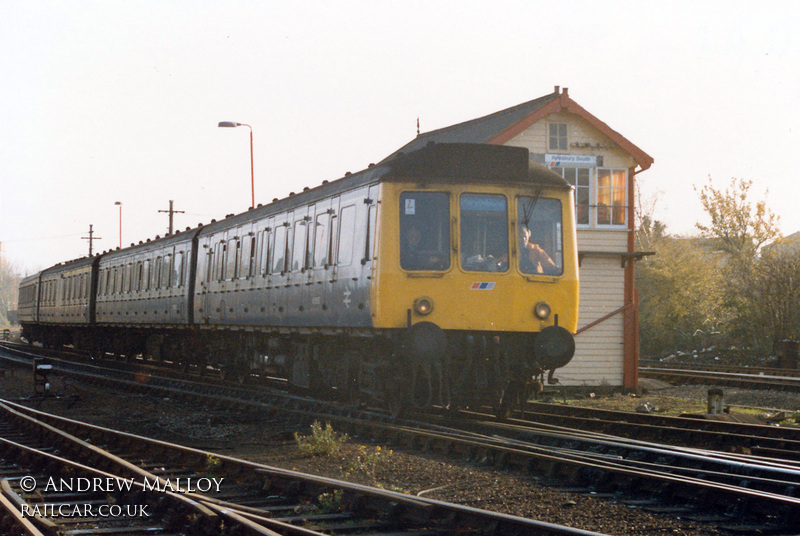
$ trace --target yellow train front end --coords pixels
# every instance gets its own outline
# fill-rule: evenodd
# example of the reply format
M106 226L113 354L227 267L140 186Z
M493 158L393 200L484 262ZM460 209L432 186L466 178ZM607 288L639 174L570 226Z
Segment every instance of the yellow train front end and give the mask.
M377 260L372 292L373 326L398 332L400 367L396 370L406 387L396 395L421 406L433 404L468 406L489 402L502 414L531 394L545 378L572 358L577 324L579 281L573 197L571 187L551 171L532 165L522 176L482 178L473 175L460 179L457 173L445 177L405 178L382 184Z

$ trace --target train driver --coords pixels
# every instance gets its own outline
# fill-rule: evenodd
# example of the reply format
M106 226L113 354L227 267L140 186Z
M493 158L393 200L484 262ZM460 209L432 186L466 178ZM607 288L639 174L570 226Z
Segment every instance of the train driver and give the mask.
M530 229L526 226L520 226L519 238L520 240L520 268L523 272L528 273L551 275L557 275L560 271L558 266L541 246L530 241L531 235Z

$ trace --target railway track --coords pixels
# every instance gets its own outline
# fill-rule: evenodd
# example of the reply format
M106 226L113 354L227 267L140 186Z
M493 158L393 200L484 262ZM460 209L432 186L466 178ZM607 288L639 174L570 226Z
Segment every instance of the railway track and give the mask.
M217 391L216 400L227 405L238 404L296 419L324 419L336 423L337 428L384 443L401 444L467 458L477 463L492 463L499 466L519 469L538 476L542 482L575 492L589 494L656 512L670 512L698 520L729 526L731 530L746 529L780 531L799 519L800 501L797 496L800 473L796 464L788 461L762 459L699 449L668 447L660 443L651 444L587 431L587 417L576 417L578 430L542 425L542 416L525 415L535 422L517 419L501 426L486 416L461 414L470 417L459 422L451 413L441 418L425 416L425 422L394 422L379 413L296 397L248 394L242 398L229 392L222 398ZM656 426L643 423L628 423L628 434L635 437L638 430L660 429L659 434L669 434L676 422L669 422ZM689 426L684 436L716 436L717 440L726 433L692 431ZM790 450L796 439L784 438L775 438L785 442L783 450ZM134 384L138 390L155 382L149 381ZM195 394L186 395L207 400L212 396ZM612 427L610 416L604 426ZM772 453L782 450L772 445ZM645 499L642 490L649 490ZM563 416L550 418L566 420Z
M741 374L773 376L788 377L800 377L800 369L794 368L785 368L758 366L729 365L723 363L662 361L657 359L641 359L639 365L644 368L699 370L710 372L719 372Z
M59 460L65 467L84 468L83 472L56 471L51 463L42 462L28 466L5 463L4 492L14 500L7 517L21 524L25 522L24 513L38 509L43 515L31 517L30 523L40 526L43 534L109 534L111 527L103 525L104 517L80 518L83 528L72 530L66 526L74 520L65 521L58 513L71 512L93 504L99 511L104 506L96 504L98 487L101 494L113 493L115 502L107 502L108 509L132 505L146 512L149 505L135 504L142 499L140 493L158 487L159 500L151 501L161 515L159 524L121 526L115 518L115 534L174 534L187 530L192 534L279 534L313 536L345 532L360 532L374 535L519 534L590 536L600 534L401 494L275 468L120 432L46 414L6 402L0 404L0 428L4 457L12 450L19 456L21 451L48 461ZM69 496L50 494L48 488L75 488L83 482L91 494L69 492ZM53 449L69 453L70 460L45 453ZM107 467L108 471L91 470L80 462ZM176 516L175 510L181 506L193 515ZM134 497L119 494L129 487L134 487ZM167 504L162 496L179 502Z
M529 402L517 417L519 421L550 425L595 432L638 440L727 452L745 453L760 457L800 462L800 427L783 427L705 419L697 415L675 416L640 413L535 402Z
M642 377L657 379L674 383L693 384L725 385L753 389L771 389L800 392L800 376L786 374L781 370L773 369L771 375L761 371L757 373L749 372L733 372L715 371L687 368L640 367L639 372Z

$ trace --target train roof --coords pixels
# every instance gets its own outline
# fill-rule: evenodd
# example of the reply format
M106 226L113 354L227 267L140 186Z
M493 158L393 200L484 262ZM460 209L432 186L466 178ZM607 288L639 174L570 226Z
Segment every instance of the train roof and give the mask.
M100 255L98 255L89 257L89 256L57 264L44 270L39 274L43 277L56 273L67 272L91 266Z
M41 272L37 272L37 273L27 276L20 280L18 286L23 286L32 282L37 282L41 274Z
M236 215L230 215L223 220L210 223L201 230L200 235L236 226L251 220L264 217L333 196L355 188L380 181L407 180L426 178L441 181L516 184L525 184L558 189L572 189L571 185L558 174L544 166L530 161L528 149L520 147L469 143L430 143L424 147L409 153L395 153L392 158L356 173L348 174L334 181L326 181L314 188L306 188L299 194L291 194L287 197Z
M203 226L201 225L194 228L188 228L184 231L177 231L164 237L156 236L156 238L143 241L125 248L108 251L101 255L103 261L112 260L121 257L125 257L129 255L159 249L179 243L187 242L191 242L195 236Z

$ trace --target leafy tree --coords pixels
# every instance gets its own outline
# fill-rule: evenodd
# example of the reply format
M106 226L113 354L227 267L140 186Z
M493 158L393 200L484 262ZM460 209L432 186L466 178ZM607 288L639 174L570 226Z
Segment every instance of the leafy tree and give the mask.
M747 306L747 318L751 319L754 327L753 338L757 345L767 350L772 349L772 345L777 341L788 338L796 338L800 333L800 276L800 251L795 248L787 247L782 244L777 244L764 250L751 277L751 282L744 295Z
M741 260L745 258L754 259L762 246L780 236L778 225L779 218L768 209L764 200L758 201L754 207L749 198L749 192L752 186L752 181L732 178L729 185L724 191L714 187L710 177L707 184L698 191L703 208L711 218L711 225L696 224L702 236L710 238L715 248Z
M728 334L740 340L740 344L756 345L766 350L769 345L767 339L784 328L778 328L774 321L777 311L766 309L771 306L764 299L770 292L767 286L775 283L777 275L760 257L760 253L765 245L779 237L778 218L767 206L765 199L754 203L750 199L751 181L733 178L724 190L715 188L710 178L708 184L697 190L703 207L711 220L711 225L696 224L702 234L722 256L719 266L723 282L722 305L729 319ZM778 263L778 259L774 257L772 264Z
M646 355L659 355L711 344L709 340L717 334L725 322L724 312L720 307L722 287L718 267L719 257L708 250L700 239L673 237L663 233L649 244L656 254L637 262L636 283L639 290L639 321L641 350Z

